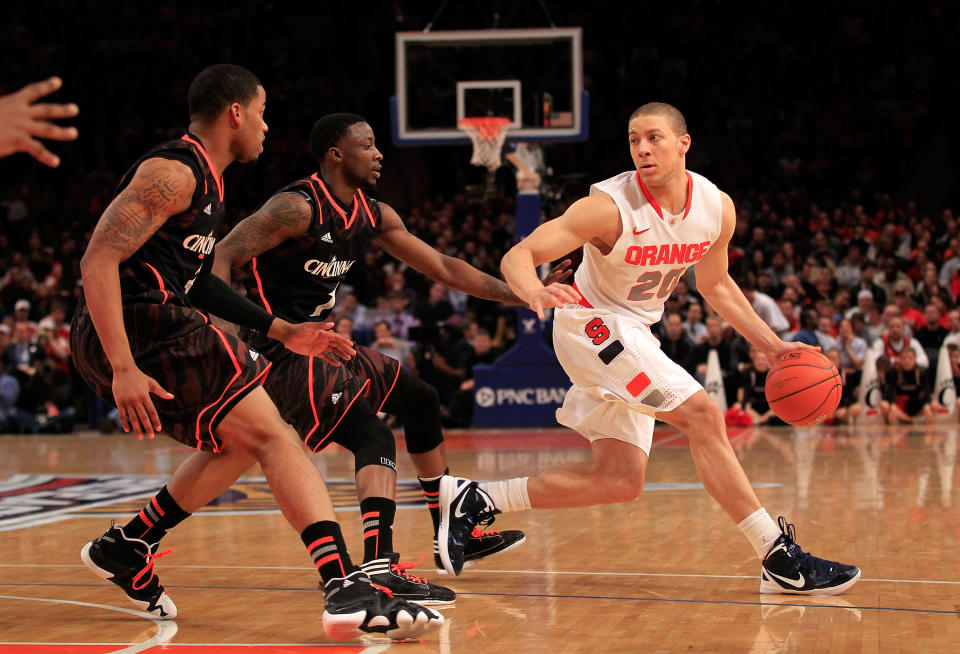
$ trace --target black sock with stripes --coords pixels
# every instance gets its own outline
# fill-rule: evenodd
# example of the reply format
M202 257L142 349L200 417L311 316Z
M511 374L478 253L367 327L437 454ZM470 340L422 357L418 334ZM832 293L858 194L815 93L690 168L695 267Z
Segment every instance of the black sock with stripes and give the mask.
M361 501L360 506L361 510L364 547L364 563L383 557L386 552L393 552L393 525L396 509L396 501L381 497L370 497Z
M334 521L318 521L305 528L301 534L301 538L314 562L321 576L325 585L330 579L344 577L357 570L351 560L346 547L339 524Z
M138 514L123 527L124 534L129 538L141 539L151 545L156 543L171 529L191 515L183 510L171 496L165 485Z
M439 492L440 480L442 476L449 474L449 468L442 475L432 478L422 478L418 477L433 524L434 536L435 539L438 532L440 520L439 499Z

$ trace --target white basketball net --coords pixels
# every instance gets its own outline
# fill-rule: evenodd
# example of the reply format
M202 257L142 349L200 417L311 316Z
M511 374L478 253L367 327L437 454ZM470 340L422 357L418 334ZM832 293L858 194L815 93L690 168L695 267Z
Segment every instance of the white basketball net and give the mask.
M484 166L491 172L496 171L502 164L501 153L510 119L502 117L473 117L459 120L459 128L467 133L473 144L473 154L471 160L471 165Z

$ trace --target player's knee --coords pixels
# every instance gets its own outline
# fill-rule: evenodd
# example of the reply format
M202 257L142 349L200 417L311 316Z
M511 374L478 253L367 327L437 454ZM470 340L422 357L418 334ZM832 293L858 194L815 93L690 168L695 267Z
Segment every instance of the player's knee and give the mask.
M641 493L643 489L643 477L618 477L620 478L607 479L605 483L605 495L611 503L629 502L635 500Z
M689 415L686 428L682 430L690 440L709 440L719 438L725 438L725 421L723 413L718 405L710 399L708 402L699 403Z
M269 424L257 423L249 426L230 440L233 444L243 449L257 460L261 460L267 453L275 451L279 448L301 449L302 445L294 429L286 423Z

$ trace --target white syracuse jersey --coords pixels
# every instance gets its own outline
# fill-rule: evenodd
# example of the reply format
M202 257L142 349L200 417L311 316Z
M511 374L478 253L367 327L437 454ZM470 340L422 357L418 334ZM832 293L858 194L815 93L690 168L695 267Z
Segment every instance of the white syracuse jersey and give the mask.
M719 189L703 176L688 171L687 204L682 214L673 216L661 208L643 184L636 170L625 172L591 186L590 194L605 193L616 202L621 218L622 234L606 256L590 244L583 245L583 260L574 277L575 285L588 306L631 317L650 326L660 320L665 302L688 267L700 260L717 239L721 230L721 197Z

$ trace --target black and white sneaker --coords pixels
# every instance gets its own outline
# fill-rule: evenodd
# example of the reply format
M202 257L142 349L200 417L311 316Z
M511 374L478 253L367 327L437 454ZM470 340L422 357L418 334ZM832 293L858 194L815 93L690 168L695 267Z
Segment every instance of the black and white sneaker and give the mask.
M525 533L519 530L483 530L475 526L466 542L464 549L464 568L470 567L474 561L489 557L506 551L525 543ZM447 574L439 555L438 541L434 538L434 561L439 574Z
M860 578L861 572L858 567L825 560L804 552L795 542L795 530L793 525L788 523L781 515L778 519L778 525L783 533L774 543L762 562L760 593L775 593L821 595L836 595L844 592Z
M400 562L398 553L384 553L388 556L364 563L361 568L369 577L373 584L388 589L394 597L424 605L449 605L454 603L456 599L456 593L451 589L430 583L427 579L410 574L405 570L412 568L414 564L404 564Z
M419 637L429 631L439 628L444 622L443 615L419 605L393 596L388 591L375 586L365 572L358 570L345 577L332 579L322 586L325 596L325 606L322 618L324 630L328 637L335 640L356 639L366 633L381 633L395 640Z
M476 525L486 525L493 521L495 515L499 513L488 494L478 488L477 482L447 475L441 478L439 491L440 521L437 537L439 558L443 567L448 574L459 575L464 565L466 544Z
M177 608L165 591L154 571L155 560L172 552L172 550L156 553L159 543L151 545L142 540L126 537L122 527L111 524L110 529L94 541L87 543L81 550L81 558L85 565L96 574L120 587L135 606L159 619L174 619L177 614Z

